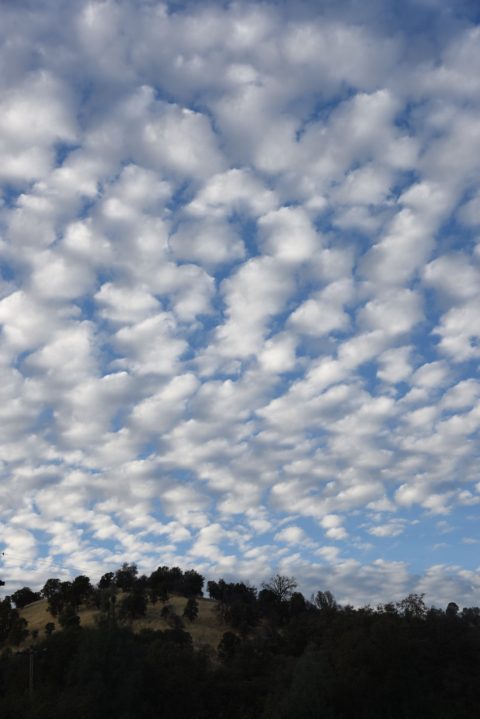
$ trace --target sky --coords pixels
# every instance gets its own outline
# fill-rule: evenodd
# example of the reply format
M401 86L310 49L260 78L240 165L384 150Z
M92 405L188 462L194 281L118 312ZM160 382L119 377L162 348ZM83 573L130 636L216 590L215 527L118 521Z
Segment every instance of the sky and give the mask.
M26 584L38 589L48 577L99 576L128 560L147 573L162 564L198 569L208 579L223 577L260 584L275 572L295 577L305 594L328 588L340 602L359 605L400 599L411 592L424 593L428 604L480 605L480 478L480 14L477 3L458 0L164 3L153 0L6 0L0 4L0 518L1 576L6 593Z

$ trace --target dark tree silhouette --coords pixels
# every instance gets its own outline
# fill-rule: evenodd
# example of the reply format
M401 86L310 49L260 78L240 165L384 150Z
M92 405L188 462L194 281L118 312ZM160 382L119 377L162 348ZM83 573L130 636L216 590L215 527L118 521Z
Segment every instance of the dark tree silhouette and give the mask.
M132 592L124 596L119 603L118 612L118 616L121 621L132 621L138 618L145 616L147 609L147 599L144 593L139 591L132 591Z
M29 587L23 587L12 594L11 598L17 608L21 609L27 605L40 599L41 597L40 593L32 591Z
M55 630L55 625L53 622L49 622L45 624L45 632L47 636L51 636L51 635Z
M183 612L183 616L187 618L191 623L197 619L199 611L199 606L197 601L193 598L189 598L186 604Z
M105 589L109 588L114 584L114 580L115 576L113 572L108 572L103 575L99 581L98 586L99 589Z
M128 591L132 589L135 583L138 572L136 564L123 563L122 567L115 572L115 584L119 589L124 591Z
M262 588L270 591L276 596L279 601L284 601L289 600L293 591L298 586L295 578L277 574L272 576L268 583L262 583Z

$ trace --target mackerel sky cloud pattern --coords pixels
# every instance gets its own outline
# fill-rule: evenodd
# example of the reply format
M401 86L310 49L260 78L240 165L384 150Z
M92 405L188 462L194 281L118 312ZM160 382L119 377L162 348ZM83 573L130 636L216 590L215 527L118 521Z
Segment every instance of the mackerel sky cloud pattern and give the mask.
M0 6L0 363L1 367L0 540L4 553L0 574L10 588L84 572L93 578L127 560L148 572L160 564L194 567L209 577L239 577L258 583L274 571L295 575L304 592L329 588L339 600L356 604L402 598L411 591L425 592L430 603L478 604L480 522L480 15L475 3L426 0L409 3L371 2L162 3L155 0L23 1Z

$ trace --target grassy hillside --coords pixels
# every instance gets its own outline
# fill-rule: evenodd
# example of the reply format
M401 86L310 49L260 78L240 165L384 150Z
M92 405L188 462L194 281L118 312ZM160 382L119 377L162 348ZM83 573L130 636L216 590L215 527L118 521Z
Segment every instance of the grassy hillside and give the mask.
M208 645L216 649L225 631L229 629L222 621L215 610L216 602L210 599L198 598L199 612L197 619L193 622L184 619L185 630L191 634L193 642L196 647ZM58 620L51 616L47 609L47 601L43 599L26 606L19 614L28 621L28 630L38 630L40 637L44 636L46 623L53 622L59 630ZM141 619L135 620L132 624L133 631L137 632L144 628L164 630L170 628L161 615L161 611L164 606L160 601L154 605L149 603L146 616ZM78 612L82 626L90 626L94 625L98 611L93 608L82 606ZM172 596L168 603L178 615L182 616L187 599L180 596Z

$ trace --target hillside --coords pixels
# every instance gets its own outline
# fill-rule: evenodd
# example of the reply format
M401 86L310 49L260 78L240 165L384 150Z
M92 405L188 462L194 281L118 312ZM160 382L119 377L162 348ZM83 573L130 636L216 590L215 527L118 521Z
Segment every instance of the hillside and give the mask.
M422 595L411 594L398 602L357 608L339 605L330 591L318 591L309 602L296 589L296 581L290 577L275 574L260 590L242 582L208 581L207 588L210 598L197 599L199 612L195 622L183 621L189 635L175 627L175 616L181 617L187 600L179 591L199 594L203 577L193 570L160 567L148 577L136 578L133 566L124 565L117 572L104 574L99 583L109 586L92 588L89 578L81 575L70 582L49 579L42 591L57 610L62 604L62 631L47 609L47 599L29 603L20 611L30 633L24 642L25 629L7 597L0 604L4 644L0 653L0 719L104 719L107 715L125 719L290 719L325 717L336 719L478 719L480 702L480 607L461 608L451 601L445 610L425 605ZM136 616L131 607L147 611L141 619L126 623L108 621L114 605L120 616ZM86 607L85 598L103 608L102 622L95 622L96 610ZM175 612L168 623L160 615L167 604ZM146 597L169 597L168 602L145 603ZM58 629L46 637L45 625L53 621ZM84 592L78 615L74 613L80 591ZM36 652L24 652L34 640ZM221 621L216 608L220 606L226 624ZM161 630L142 633L142 629ZM118 600L112 604L113 591ZM77 618L84 629L78 630Z
M217 604L214 600L203 598L198 598L199 614L196 620L192 622L184 619L185 629L191 634L194 646L199 647L206 645L216 649L223 635L229 628L221 619L215 610ZM46 599L42 599L26 606L19 612L22 617L27 620L29 631L38 630L39 636L44 637L46 623L54 622L57 629L60 629L58 622L48 611ZM145 628L157 630L165 630L169 628L165 619L161 617L162 601L155 604L149 603L145 617L132 621L131 626L134 632L138 632ZM82 605L78 611L81 626L94 626L98 610ZM187 599L180 596L172 596L168 603L178 615L182 616ZM30 638L25 641L26 646L31 642Z

